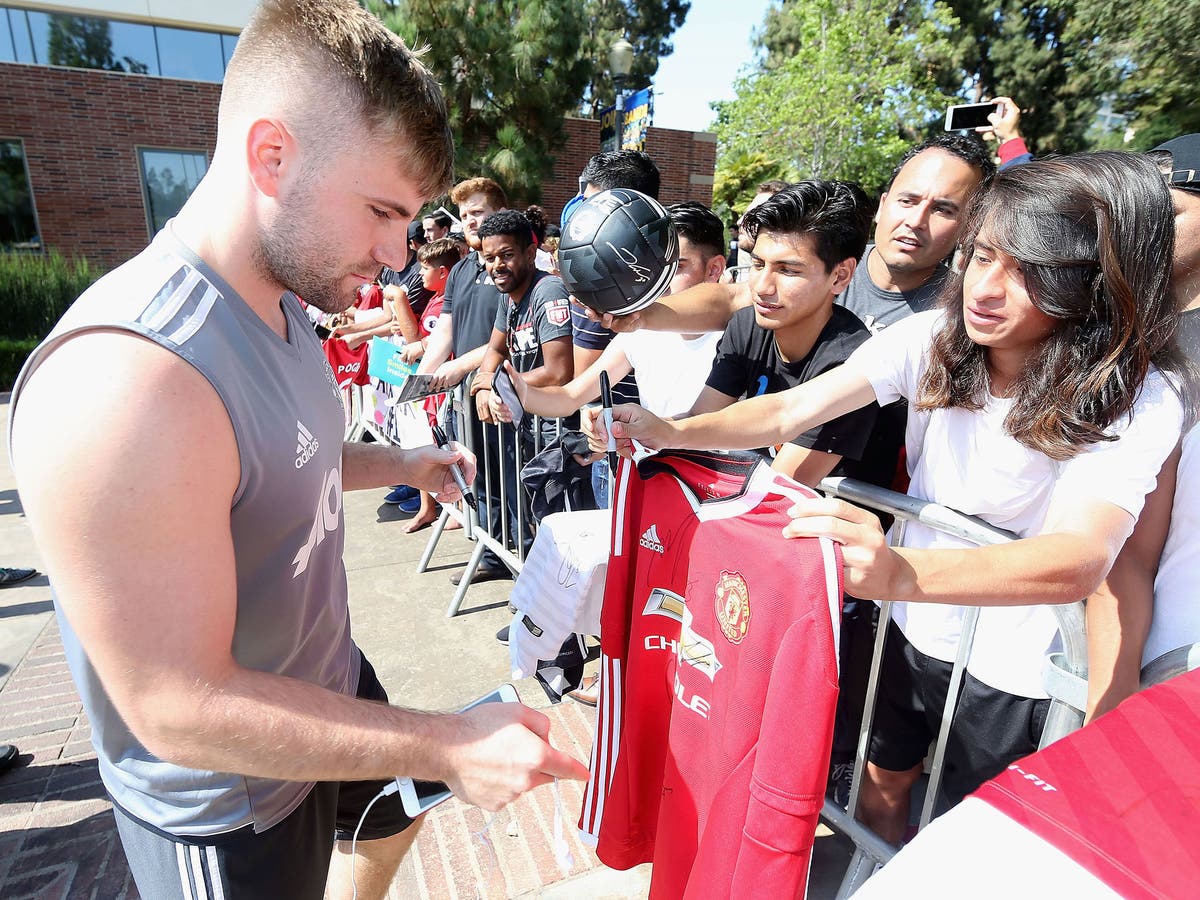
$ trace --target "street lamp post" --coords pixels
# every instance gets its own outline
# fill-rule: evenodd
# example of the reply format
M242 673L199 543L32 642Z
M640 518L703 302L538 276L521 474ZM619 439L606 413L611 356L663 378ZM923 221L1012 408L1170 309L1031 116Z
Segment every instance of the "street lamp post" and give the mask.
M622 144L624 132L624 89L632 69L635 49L631 43L622 36L611 45L608 59L612 78L616 91L615 104L617 127L617 144L618 150Z

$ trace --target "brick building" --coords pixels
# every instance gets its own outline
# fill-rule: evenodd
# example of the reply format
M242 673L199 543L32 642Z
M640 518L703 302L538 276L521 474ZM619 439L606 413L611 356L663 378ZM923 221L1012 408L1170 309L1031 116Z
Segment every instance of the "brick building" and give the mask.
M214 150L220 81L241 27L255 5L245 0L218 0L202 5L173 0L149 0L136 4L112 0L87 6L88 16L77 15L79 5L54 2L0 5L0 156L0 180L15 185L14 194L0 194L0 248L55 250L108 268L137 253L181 204L205 172ZM712 134L650 128L646 147L664 175L661 197L664 204L691 199L711 204L716 145ZM576 193L578 174L599 147L599 121L569 117L566 121L566 139L552 171L544 176L542 205L555 222L564 204ZM101 41L91 43L94 69L47 64L62 52L63 34L78 46L99 30ZM146 15L134 20L128 11L136 5Z

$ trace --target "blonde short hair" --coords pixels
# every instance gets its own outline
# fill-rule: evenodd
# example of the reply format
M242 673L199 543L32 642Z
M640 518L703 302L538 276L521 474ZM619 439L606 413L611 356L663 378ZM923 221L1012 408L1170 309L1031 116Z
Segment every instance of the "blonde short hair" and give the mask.
M283 115L316 159L358 135L396 139L398 162L427 198L442 193L453 178L453 145L445 100L439 85L399 37L387 30L379 20L353 0L263 0L244 29L225 73L219 121L222 125L239 115L271 106Z

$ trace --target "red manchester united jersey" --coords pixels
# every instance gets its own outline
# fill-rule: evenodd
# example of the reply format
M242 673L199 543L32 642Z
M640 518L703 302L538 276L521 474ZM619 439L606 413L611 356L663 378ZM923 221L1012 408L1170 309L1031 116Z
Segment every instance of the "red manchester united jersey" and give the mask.
M783 538L789 506L813 492L773 472L756 456L670 451L620 468L614 505L613 540L601 624L602 673L599 718L581 824L604 863L620 869L653 860L652 897L800 896L804 893L811 845L824 792L837 691L836 637L841 599L841 556L828 540Z
M1200 879L1200 843L1196 837L1200 818L1200 671L1194 671L1138 694L1079 731L1014 764L974 794L1066 854L1121 895L1130 898L1172 898L1195 896Z

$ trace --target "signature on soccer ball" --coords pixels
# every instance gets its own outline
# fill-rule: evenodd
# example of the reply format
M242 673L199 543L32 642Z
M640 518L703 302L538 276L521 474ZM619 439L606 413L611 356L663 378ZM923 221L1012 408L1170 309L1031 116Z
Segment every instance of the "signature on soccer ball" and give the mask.
M630 251L624 248L617 248L610 242L605 242L621 259L635 275L637 283L643 283L650 280L651 270L646 267L639 264L636 256Z

